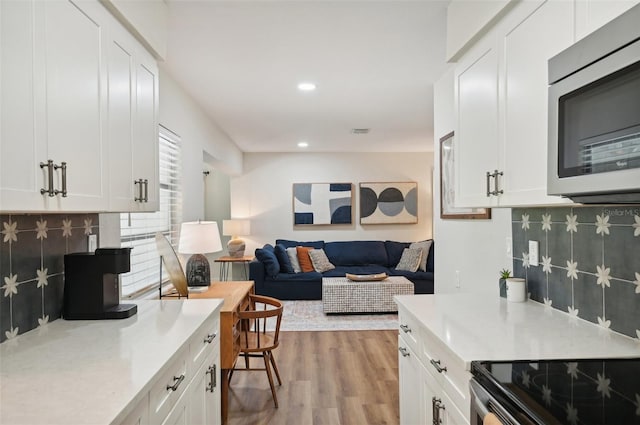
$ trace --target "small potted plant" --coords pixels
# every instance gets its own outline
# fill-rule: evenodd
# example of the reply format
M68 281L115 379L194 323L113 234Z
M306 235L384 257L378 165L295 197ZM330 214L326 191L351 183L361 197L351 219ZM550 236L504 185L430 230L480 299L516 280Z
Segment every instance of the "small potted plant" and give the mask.
M499 291L500 297L505 298L507 298L507 284L506 279L510 278L511 276L511 271L507 269L502 269L500 272L499 287Z

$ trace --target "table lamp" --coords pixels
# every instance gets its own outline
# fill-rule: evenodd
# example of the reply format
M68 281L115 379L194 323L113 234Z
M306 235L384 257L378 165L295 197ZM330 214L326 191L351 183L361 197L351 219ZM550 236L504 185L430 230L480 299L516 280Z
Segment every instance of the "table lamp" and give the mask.
M211 281L210 276L210 268L209 261L203 254L222 251L222 247L217 222L212 222L198 221L196 222L188 222L182 223L181 228L178 251L183 254L193 254L189 259L187 263L185 272L188 286L209 286Z
M223 220L223 235L232 237L231 238L227 245L229 256L234 257L243 257L245 250L245 242L237 236L242 236L249 235L250 231L250 221L245 219L231 219L229 220Z

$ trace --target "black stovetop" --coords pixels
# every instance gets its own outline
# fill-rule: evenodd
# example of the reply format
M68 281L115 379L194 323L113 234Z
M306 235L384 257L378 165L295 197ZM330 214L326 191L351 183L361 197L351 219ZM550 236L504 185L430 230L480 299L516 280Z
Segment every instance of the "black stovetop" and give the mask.
M534 423L544 424L599 425L617 425L640 424L640 359L616 359L612 360L571 360L496 362L472 362L472 372L475 377L488 391L511 409L525 412Z

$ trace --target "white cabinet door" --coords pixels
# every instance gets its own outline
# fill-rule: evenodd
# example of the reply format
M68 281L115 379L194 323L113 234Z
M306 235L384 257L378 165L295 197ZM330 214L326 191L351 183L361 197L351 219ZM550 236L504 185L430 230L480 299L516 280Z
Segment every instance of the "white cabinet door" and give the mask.
M54 204L49 207L56 210L93 211L107 210L108 202L106 171L103 162L107 156L106 141L103 137L102 129L106 124L106 65L103 60L106 40L105 20L109 18L108 13L100 4L92 2L51 1L36 3L36 28L36 59L43 60L36 63L36 69L45 69L42 108L36 111L36 118L43 117L38 127L47 144L47 156L41 160L51 159L58 165L66 164L66 179L64 167L55 171L55 188L63 192L61 196L52 197Z
M423 382L421 375L424 369L415 353L404 340L400 336L398 340L399 354L399 390L400 424L405 425L423 424L426 423L426 413L425 396L423 392Z
M38 167L39 161L46 161L47 154L43 138L36 138L35 117L34 34L34 3L29 1L1 1L0 7L0 210L24 210L45 208L48 199L40 194L40 190L47 184L46 174Z
M124 29L115 28L109 43L107 72L108 76L108 104L109 192L110 201L109 206L110 211L154 211L158 209L158 135L157 118L158 90L157 65L155 61Z
M487 197L487 172L498 168L498 81L498 54L494 39L490 38L470 52L458 66L455 73L455 103L457 123L454 139L454 148L456 183L456 207L491 207L496 197ZM493 179L491 185L490 190L493 190Z
M501 138L500 170L504 172L501 187L505 192L497 198L500 205L517 205L562 203L571 202L560 197L546 195L547 132L547 111L548 107L547 94L547 60L572 44L574 31L573 18L573 2L548 1L541 4L532 11L526 8L514 16L510 28L502 38L501 44L503 48L504 112L503 122L504 134Z
M221 385L220 381L219 350L211 351L204 363L196 374L188 390L188 400L189 422L192 425L217 425L221 423L221 410L220 391Z
M626 11L630 8L639 3L639 0L609 0L605 1L599 0L581 0L576 2L576 11L575 15L576 29L576 41L584 37Z
M157 211L159 207L159 166L158 151L159 147L158 130L158 90L159 84L157 63L149 54L141 53L138 58L135 71L136 81L136 119L134 125L134 142L132 147L133 161L133 178L142 180L144 185L144 201L137 203L136 211Z

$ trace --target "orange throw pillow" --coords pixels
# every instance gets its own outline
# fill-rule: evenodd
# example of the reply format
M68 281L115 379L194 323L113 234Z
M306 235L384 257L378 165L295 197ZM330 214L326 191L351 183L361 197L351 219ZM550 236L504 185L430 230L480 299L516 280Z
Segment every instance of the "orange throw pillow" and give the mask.
M298 259L302 272L310 272L315 271L313 264L309 255L309 251L315 248L309 247L297 246L296 249Z

